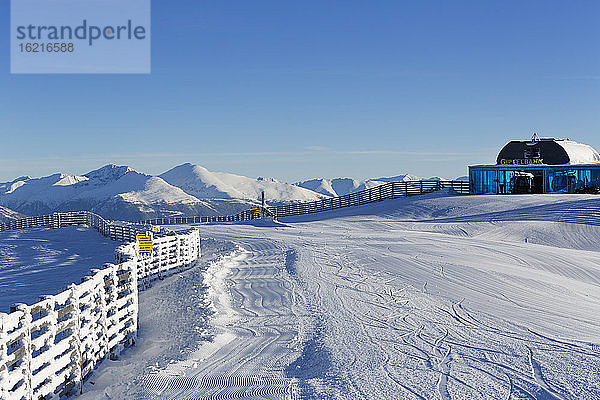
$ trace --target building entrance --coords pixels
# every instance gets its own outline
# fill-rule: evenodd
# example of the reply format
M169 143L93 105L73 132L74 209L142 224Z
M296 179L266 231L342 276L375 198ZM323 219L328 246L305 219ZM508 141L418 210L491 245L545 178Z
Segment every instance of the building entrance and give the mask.
M506 193L517 194L540 193L545 193L544 182L544 170L529 170L527 171L515 171L507 175L511 176L509 181L508 190Z
M544 182L545 182L544 175L544 171L542 170L535 170L530 172L535 176L533 178L532 193L545 193Z

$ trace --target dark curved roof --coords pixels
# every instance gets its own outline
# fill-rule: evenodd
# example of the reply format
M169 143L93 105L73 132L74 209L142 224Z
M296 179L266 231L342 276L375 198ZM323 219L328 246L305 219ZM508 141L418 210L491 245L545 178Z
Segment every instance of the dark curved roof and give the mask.
M590 146L569 140L547 139L538 139L540 140L520 141L512 141L505 145L499 153L497 159L497 164L538 164L553 165L576 164L591 164L600 162L600 156L596 150Z

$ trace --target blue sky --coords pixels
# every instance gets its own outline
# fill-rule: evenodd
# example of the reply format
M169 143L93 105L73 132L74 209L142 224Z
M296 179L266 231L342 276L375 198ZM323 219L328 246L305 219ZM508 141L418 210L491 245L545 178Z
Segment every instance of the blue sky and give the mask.
M126 164L143 172L160 173L182 162L197 163L207 168L253 176L270 176L287 181L316 177L346 176L360 178L395 175L408 172L423 176L465 176L467 164L493 162L498 149L509 139L529 137L533 131L541 131L543 136L568 137L600 148L600 1L359 1L355 0L217 1L178 1L152 0L152 73L148 75L10 75L9 1L1 1L2 24L0 70L0 182L24 175L39 176L58 171L80 174L108 163Z

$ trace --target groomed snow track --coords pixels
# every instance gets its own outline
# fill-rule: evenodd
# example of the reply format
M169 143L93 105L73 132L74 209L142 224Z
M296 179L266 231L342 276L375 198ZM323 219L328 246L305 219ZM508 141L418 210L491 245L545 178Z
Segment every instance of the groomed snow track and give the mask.
M212 323L216 331L213 342L205 343L185 361L169 365L165 370L143 377L141 398L182 399L298 399L297 381L285 376L283 369L293 361L295 341L298 332L297 319L298 307L294 306L292 299L293 282L282 270L282 250L272 242L263 240L249 240L237 251L210 266L206 273L211 300L218 311Z
M354 209L356 213L324 215L321 221L312 216L291 218L270 226L228 225L203 226L204 235L232 241L249 250L243 264L256 271L256 276L235 267L228 279L235 312L244 316L225 330L239 335L218 356L205 355L208 363L184 375L202 382L203 377L232 377L225 371L234 367L239 380L257 375L251 371L280 371L298 389L298 398L315 399L566 399L600 399L600 258L596 248L600 238L600 226L584 224L586 213L598 211L598 200L589 197L573 198L527 196L511 199L480 196L462 197L433 195L428 198L389 202ZM520 220L520 209L551 210L558 216L561 204L569 219L578 223ZM243 389L226 378L219 393L227 398L243 398ZM277 339L287 330L286 340L269 342L263 335L271 324L277 324ZM277 304L277 318L268 322L262 319L265 304ZM265 352L282 355L274 368L257 357ZM262 248L269 248L268 270L261 255ZM205 398L191 389L189 398ZM230 351L236 342L245 350ZM468 213L476 215L470 222Z

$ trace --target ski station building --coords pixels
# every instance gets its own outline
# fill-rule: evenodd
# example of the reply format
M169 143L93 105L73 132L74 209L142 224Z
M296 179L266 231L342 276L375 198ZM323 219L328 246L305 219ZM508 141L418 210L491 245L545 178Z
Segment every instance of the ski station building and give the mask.
M588 145L566 139L540 138L535 133L531 140L521 141L511 141L502 148L497 157L496 164L492 165L481 165L469 166L470 194L483 194L487 193L500 194L533 193L597 193L600 189L600 155L595 149Z

